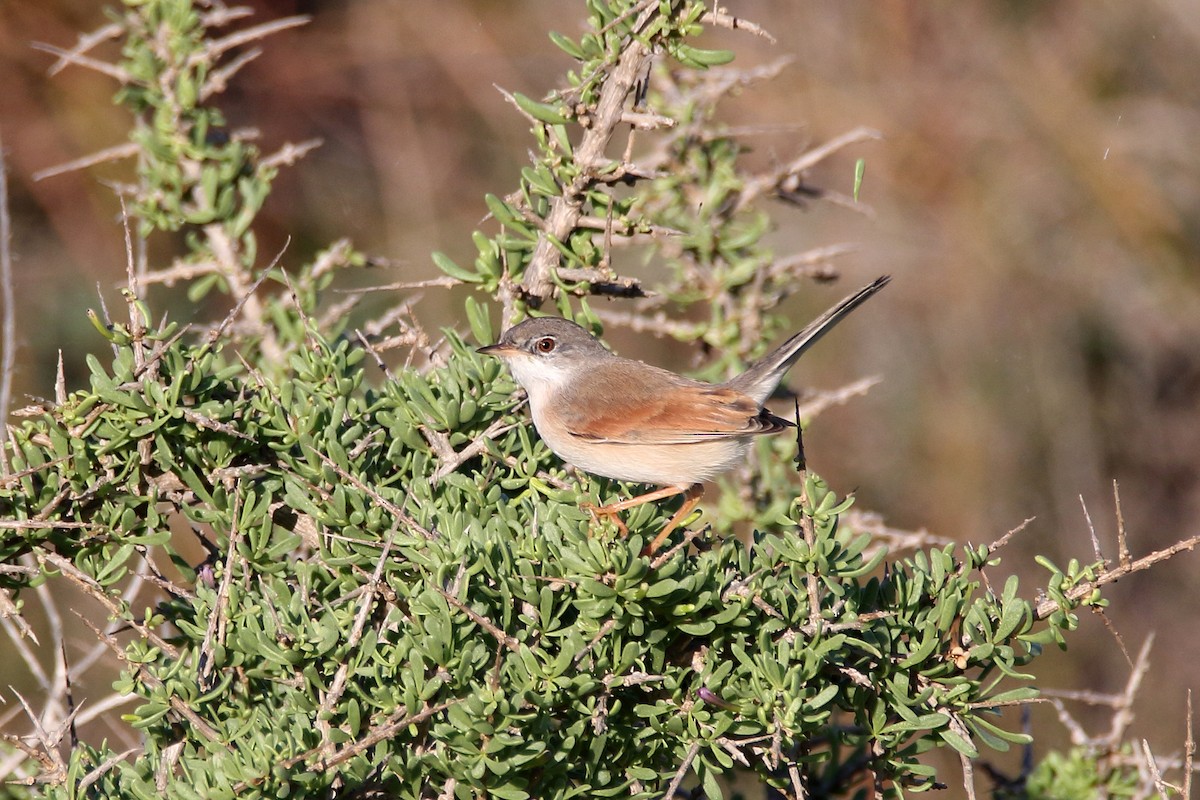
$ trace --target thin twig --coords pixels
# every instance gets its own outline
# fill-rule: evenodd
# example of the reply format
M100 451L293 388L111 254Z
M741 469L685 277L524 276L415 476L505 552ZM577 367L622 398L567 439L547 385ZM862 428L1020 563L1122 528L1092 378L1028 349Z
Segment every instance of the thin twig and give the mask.
M714 3L714 8L710 11L705 12L701 17L701 21L718 27L722 27L732 30L743 30L766 39L770 44L776 44L777 40L773 35L757 24L730 14L723 8L717 7Z
M34 49L60 57L55 67L61 64L74 64L95 71L113 78L123 85L131 82L131 76L125 69L105 61L86 56L79 52L71 50L66 50L47 43L33 42L31 45Z
M230 587L233 581L234 565L242 534L238 524L241 508L241 494L235 485L233 493L234 501L227 543L227 552L222 577L206 630L199 650L197 682L202 691L206 692L214 688L213 672L215 668L215 647L224 647L227 625Z
M1123 514L1119 492L1119 483L1114 478L1113 483L1113 489L1115 512L1117 521L1118 563L1122 566L1128 566L1131 560L1131 555L1128 547L1125 522Z
M560 254L554 242L565 242L575 228L584 206L581 200L599 167L605 162L605 150L622 120L625 102L652 57L651 47L639 37L657 10L656 4L649 4L634 25L632 33L619 57L601 85L598 98L590 114L591 123L584 131L574 153L574 160L581 168L579 175L568 185L564 186L560 195L552 199L543 230L525 272L522 288L531 304L536 307L550 297L554 289L551 273L560 264ZM511 324L510 309L506 309L504 323Z
M1142 739L1141 744L1146 766L1148 768L1156 790L1159 796L1160 800L1169 800L1169 795L1167 786L1163 779L1148 742L1146 739Z
M134 664L128 661L124 650L113 635L102 631L88 619L76 611L78 617L99 639L105 643L121 662L136 671L139 680L152 688L162 687L162 681L142 664ZM179 694L172 694L168 701L171 707L200 733L204 738L232 752L232 745L222 740L217 731L208 721L201 717L185 702ZM172 658L178 658L177 654Z
M864 396L876 385L882 382L882 378L877 375L862 378L835 390L819 392L814 396L800 404L800 416L804 419L810 421L822 412L831 407L844 405L854 398Z
M317 456L338 475L369 495L398 520L427 539L435 539L437 535L426 529L394 503L384 497L373 488L368 486L359 479L352 475L323 453L316 451Z
M1095 527L1088 511L1084 497L1080 493L1079 498L1087 526L1088 526L1090 537L1094 552L1095 560L1102 563L1107 562L1102 552L1098 536Z
M12 273L11 230L7 177L7 162L4 156L3 143L0 139L0 313L4 317L0 333L0 475L7 475L10 470L8 451L8 423L12 392L12 384L15 366L16 333L15 322L15 304Z
M668 787L664 795L664 800L672 800L675 796L680 784L690 768L692 763L698 754L701 747L701 741L697 740L690 746L684 759Z
M486 450L488 442L516 427L515 423L508 422L502 417L495 420L481 433L460 451L450 450L450 456L446 458L441 458L438 468L434 472L430 479L432 483L437 484L445 477L459 468L462 464L479 455Z
M211 40L204 50L192 56L189 61L193 64L201 62L214 63L219 56L227 51L285 30L302 26L310 21L312 17L305 15L297 15L273 20L237 31L219 39Z
M178 649L134 617L127 615L125 610L92 578L84 573L70 561L57 553L38 547L36 551L36 558L45 570L48 563L74 582L89 595L100 602L113 617L122 619L145 639L172 659L179 659Z
M1193 714L1192 691L1189 687L1187 694L1186 735L1184 753L1184 781L1182 793L1183 800L1190 800L1191 796L1193 769L1193 763L1196 750L1193 727Z
M103 26L95 31L87 34L81 34L76 45L68 52L73 55L81 55L89 51L102 42L120 37L125 32L125 27L121 23L114 22ZM56 75L67 66L72 63L70 59L61 59L48 70L48 75L52 77Z
M467 615L473 622L481 627L501 644L514 652L520 652L520 642L514 637L508 635L491 621L472 609L441 587L434 585L435 590L439 592L450 605Z
M1149 668L1149 656L1155 637L1152 632L1144 642L1135 663L1132 667L1125 689L1122 693L1113 713L1110 730L1107 740L1112 751L1119 749L1134 718L1133 706L1135 697Z
M32 177L34 181L40 181L47 178L90 167L102 163L136 156L140 150L140 145L136 143L124 143L115 146L103 149L91 154L48 168L33 173Z
M1157 563L1166 560L1183 551L1190 551L1200 544L1200 535L1195 535L1125 565L1120 565L1103 573L1093 580L1084 582L1067 592L1066 597L1069 602L1074 602L1088 596L1096 589L1130 574L1147 569ZM1060 609L1058 603L1049 597L1039 603L1036 609L1036 618L1041 621Z

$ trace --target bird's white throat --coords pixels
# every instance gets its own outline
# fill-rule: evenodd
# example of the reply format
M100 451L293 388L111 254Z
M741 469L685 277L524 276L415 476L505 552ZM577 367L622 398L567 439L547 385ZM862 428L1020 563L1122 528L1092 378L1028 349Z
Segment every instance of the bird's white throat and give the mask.
M571 374L569 365L553 362L547 359L522 354L509 359L509 366L513 375L517 381L528 393L532 405L539 406L553 394L559 391L568 384Z

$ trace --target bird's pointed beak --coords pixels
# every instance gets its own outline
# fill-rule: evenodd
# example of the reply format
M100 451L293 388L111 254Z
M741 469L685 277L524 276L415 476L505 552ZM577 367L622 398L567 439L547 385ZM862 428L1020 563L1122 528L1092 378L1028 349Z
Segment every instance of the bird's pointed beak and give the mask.
M502 357L521 352L520 349L509 344L503 342L485 346L478 348L476 352L480 354Z

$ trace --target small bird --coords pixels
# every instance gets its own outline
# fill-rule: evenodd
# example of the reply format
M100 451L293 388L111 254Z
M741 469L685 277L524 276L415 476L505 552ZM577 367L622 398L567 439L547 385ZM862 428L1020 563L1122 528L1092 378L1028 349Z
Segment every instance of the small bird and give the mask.
M617 513L645 503L684 493L683 505L646 549L652 554L700 501L704 482L740 464L754 437L776 433L794 425L762 407L790 367L812 344L889 282L891 276L883 276L843 299L760 361L726 383L715 385L687 378L661 368L614 355L582 327L566 319L551 317L530 318L504 331L498 343L479 348L477 352L502 358L528 395L534 427L553 452L563 460L589 473L627 482L658 485L660 489L601 507L588 506L597 516L610 517L624 530Z

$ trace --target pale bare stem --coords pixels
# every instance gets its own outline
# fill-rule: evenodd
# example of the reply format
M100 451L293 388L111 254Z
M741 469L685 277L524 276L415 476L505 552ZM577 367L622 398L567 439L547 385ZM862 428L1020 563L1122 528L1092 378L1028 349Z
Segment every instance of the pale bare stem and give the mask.
M113 78L122 84L130 83L132 78L128 72L119 66L97 59L86 56L73 50L66 50L46 43L34 42L31 46L37 50L58 56L59 58L52 70L61 69L60 64L64 67L69 64L80 66L108 76Z
M1110 751L1114 751L1119 748L1134 718L1133 704L1138 691L1149 667L1149 654L1155 637L1152 632L1145 640L1127 681L1125 689L1119 697L1112 718L1110 730L1106 740Z
M455 800L457 783L456 779L452 778L448 778L442 787L441 791L434 800Z
M36 557L43 570L47 569L47 564L61 572L85 592L102 604L111 616L125 620L127 625L135 630L152 645L159 648L169 657L173 659L180 657L177 648L135 618L129 616L119 603L92 578L81 571L69 560L54 552L38 547L36 551Z
M59 746L66 727L61 727L55 731L47 730L47 724L32 708L24 698L16 689L9 687L11 692L18 700L33 727L32 737L38 741L40 749L35 756L38 760L42 771L38 781L55 785L60 784L66 779L66 766L59 752ZM12 744L16 744L15 737L5 737ZM26 750L28 754L35 755L31 750Z
M69 679L65 653L65 642L62 620L48 584L43 583L36 588L36 594L42 607L48 630L49 641L46 650L62 656L54 659L54 672L49 686L45 687L45 702L43 716L48 720L61 720L71 713L69 698Z
M200 100L204 102L227 90L229 83L238 72L261 55L263 51L259 48L252 48L234 57L222 67L212 70L208 76L199 95Z
M449 276L444 276L438 278L407 282L400 282L368 287L354 291L366 293L371 292L405 290L431 288L451 288L462 284L463 282Z
M93 523L66 521L54 521L37 519L29 520L8 520L0 519L0 529L21 530L92 530L97 526Z
M257 326L261 328L262 306L253 295L267 278L282 256L282 248L268 267L262 271L257 279L238 295L238 301L218 326L208 331L201 353L207 352L224 334L242 314L244 309L253 304L257 314ZM177 340L183 332L182 330L164 344L170 344ZM218 267L207 269L208 272L225 271ZM200 353L190 359L193 363ZM267 352L267 348L263 346L264 356ZM163 346L160 351L164 352L167 348ZM253 320L250 327L255 327ZM158 353L160 348L155 348ZM189 363L188 369L192 368Z
M1113 484L1113 489L1115 512L1117 523L1118 557L1120 566L1128 566L1131 560L1131 556L1128 547L1125 523L1120 499L1118 482L1114 479Z
M797 800L805 800L808 796L804 786L804 783L797 766L794 762L789 762L788 767L788 775L793 788L793 792Z
M1148 742L1145 738L1141 740L1142 752L1146 765L1149 770L1154 786L1161 800L1169 800L1168 786L1163 779Z
M570 282L586 282L591 284L590 293L594 295L633 298L647 297L653 294L643 289L639 280L635 278L624 278L602 272L598 269L578 268L560 268L556 272L562 280Z
M63 354L61 348L58 351L55 376L55 402L57 406L61 406L66 403L67 396L66 387Z
M33 173L33 179L37 181L74 171L88 168L99 164L136 156L139 151L139 145L131 142L118 145L100 150L94 153Z
M1050 689L1041 689L1042 695L1052 701L1065 700L1098 706L1105 706L1115 709L1122 703L1122 695L1084 690L1072 690Z
M104 642L115 655L120 662L129 666L136 672L138 679L153 688L162 687L162 682L159 678L139 664L128 664L124 650L112 634L102 631L76 610L76 615L95 634L98 639ZM173 694L168 701L174 711L190 723L204 738L231 751L231 745L219 742L217 731L205 720L198 715L178 694ZM178 658L178 653L170 654L172 658Z
M0 476L7 475L10 470L8 438L8 423L11 404L13 379L15 367L16 334L15 299L13 283L11 218L9 204L7 171L7 161L4 155L3 143L0 139L0 313L3 317L0 333Z
M217 683L212 678L215 667L215 647L224 647L228 621L229 592L233 579L235 561L242 534L237 525L241 507L241 495L235 484L233 493L234 505L231 517L231 529L227 538L227 551L222 578L214 605L199 652L198 672L197 681L203 692L210 689Z
M51 684L50 676L45 671L32 648L28 645L27 638L40 646L40 641L36 638L26 622L18 613L16 607L11 601L8 591L4 590L0 595L0 624L11 641L17 653L25 664L29 674L35 680L42 691L49 691Z
M800 405L800 414L803 419L810 420L829 408L844 405L854 398L864 396L868 393L870 389L882 381L881 376L869 376L853 382L835 390L818 392L812 398L806 398Z
M355 329L356 337L365 349L372 357L380 371L384 374L388 381L394 381L395 377L380 355L360 329Z
M77 44L67 52L72 58L81 56L102 42L116 39L122 35L125 29L123 25L115 22L104 26L88 34L80 34ZM74 61L69 58L63 58L56 62L48 71L48 75L53 77Z
M416 714L407 714L406 709L402 708L392 715L384 724L374 729L363 739L347 745L328 759L322 759L311 767L327 771L365 751L382 741L392 738L399 732L413 725L417 725L463 701L462 699L454 699L435 706L427 706Z
M974 784L974 776L973 765L970 758L965 753L958 753L963 775L963 783L966 797L970 800L976 800L976 796Z
M89 700L86 706L81 706L76 718L77 725L82 726L96 719L101 718L110 711L141 699L136 694L118 694L114 693L97 701Z
M622 239L630 239L636 241L655 241L657 237L678 236L683 236L684 232L680 230L661 225L639 223L638 230L645 230L645 234L637 232L632 225L617 227L610 217L600 217L585 215L580 217L576 224L578 228L600 231L605 231L606 235Z
M348 744L328 758L323 757L324 745L312 749L279 762L279 768L286 770L317 756L317 761L307 764L307 768L324 772L331 769L379 743L394 736L410 726L417 725L464 701L457 698L434 706L426 704L419 712L410 714L405 707L401 707L376 727L372 728L364 738ZM245 780L234 786L233 793L238 795L251 785Z
M520 652L520 642L514 637L508 635L490 620L472 609L440 586L434 585L434 589L440 593L450 606L465 614L468 618L494 638L498 643L513 652Z
M800 462L798 466L798 475L801 489L799 497L800 507L800 525L809 553L815 552L816 546L813 521L809 514L810 499L807 494L807 470L802 460L803 450L800 426L796 430ZM813 636L818 637L821 632L823 620L817 588L817 577L814 569L810 568L809 573L804 577L809 608L809 624L814 626Z
M451 445L447 434L433 428L433 422L426 416L426 424L419 426L420 432L441 463L451 462L456 456L456 452Z
M646 12L649 8L655 4L655 0L642 0L636 5L632 6L621 14L616 17L603 27L599 32L602 35L607 33L617 26L629 19L639 14Z
M426 529L395 504L381 495L373 488L367 485L331 460L328 456L318 451L317 454L328 467L345 480L366 493L374 499L398 521L427 539L435 538L436 534Z
M1037 518L1031 517L1025 519L1021 524L1011 529L998 539L986 546L989 553L995 552L1008 543L1012 537L1024 530Z
M767 266L764 270L770 278L777 282L790 280L797 277L809 278L818 281L832 281L840 277L840 273L829 262L836 258L857 251L857 246L850 244L833 244L812 249L776 260Z
M128 305L129 323L129 330L133 346L135 368L140 371L144 369L145 356L143 341L146 330L138 302L142 299L142 290L138 279L130 220L123 194L118 194L120 205L127 264L127 284L124 294Z
M75 789L78 795L84 795L89 787L119 763L129 756L141 751L142 747L133 747L112 756L100 764L81 779L78 785Z
M462 464L484 452L488 442L516 427L515 423L508 423L502 418L496 420L486 429L460 451L449 450L452 456L441 461L431 478L432 483L437 484L447 475L458 469Z
M674 128L678 122L672 118L657 113L642 111L626 111L622 113L621 122L630 125L633 129L645 131ZM623 161L627 164L630 160L629 155L632 148L627 148Z
M255 15L253 9L246 6L229 7L222 5L217 5L210 10L203 12L200 17L201 23L205 28L215 28L224 26L232 22Z
M252 281L249 271L241 263L239 248L222 224L214 223L204 226L203 230L209 242L209 246L223 275L228 282L231 295L242 298L241 313L251 330L260 337L260 346L266 359L277 364L283 360L283 352L277 341L273 327L265 324L263 304L254 295L254 288L263 280ZM270 271L264 270L263 275Z
M406 299L390 309L379 317L366 323L363 328L367 336L375 338L374 349L380 352L401 347L410 348L405 361L405 368L411 366L418 353L427 358L430 364L440 367L447 363L445 355L437 349L440 343L435 344L413 315L412 310L422 296L418 295ZM390 325L394 325L399 329L398 333L382 338L383 333Z
M677 553L686 549L696 538L711 530L707 526L693 529L689 529L683 539L667 550L658 555L651 563L651 569L655 571L672 558Z
M851 509L842 514L842 520L852 529L869 534L872 539L872 549L868 552L873 554L875 548L885 547L890 551L923 549L933 547L940 548L953 543L954 539L936 535L924 529L913 531L895 528L887 525L880 514Z
M673 800L683 780L690 768L692 763L698 754L702 745L701 741L696 740L689 748L684 758L667 789L664 795L664 800Z
M286 270L281 270L281 274L284 282L288 290L289 297L300 321L305 334L306 342L310 345L314 344L312 337L315 329L310 318L300 302L294 285L289 274Z
M191 281L199 277L221 271L219 265L213 261L205 261L194 263L189 263L177 260L171 267L153 272L144 278L144 283L161 284L170 287L181 281Z
M362 295L356 292L348 294L341 302L335 303L320 313L317 319L316 331L326 331L334 329L343 320L349 317L351 313L362 302Z
M386 539L369 582L363 587L362 600L350 635L347 641L348 648L355 648L361 640L368 619L378 597L384 568L393 545L396 529L393 525ZM328 720L332 717L332 710L344 692L348 675L350 659L347 657L340 666L322 703L320 712L317 717L322 728L324 748L332 750L333 742L329 739L330 727Z
M323 140L319 138L314 138L298 143L287 143L274 153L264 157L258 164L259 170L284 166L291 166L312 151L322 145Z
M682 341L692 341L703 335L709 326L702 324L682 322L672 319L663 311L650 316L633 312L614 312L601 309L595 311L597 317L607 326L617 326L626 327L636 333L651 333L655 335L669 337Z
M776 38L760 26L747 20L729 14L727 9L714 5L713 10L704 13L701 18L702 22L718 27L734 30L745 31L764 38L772 44L777 42Z
M514 95L498 85L493 84L494 87L513 108L532 125L538 125L543 124L538 119L524 109L520 107ZM511 198L506 196L506 200Z
M379 336L391 325L395 324L403 329L405 325L405 318L412 318L412 309L419 300L421 295L414 297L407 298L376 318L365 323L363 328L367 335L373 337ZM427 342L429 337L425 337Z
M730 213L736 213L764 194L773 193L789 193L795 191L802 173L845 147L861 142L882 139L882 133L866 127L858 127L821 145L768 173L750 178L745 183Z
M305 25L312 19L304 14L274 20L237 31L219 39L212 40L202 52L192 56L189 60L189 66L201 63L213 64L225 52L276 33Z
M314 261L310 270L307 275L307 280L313 281L328 273L348 266L354 250L351 241L345 237L333 242L320 252ZM363 290L355 290L356 294Z
M1089 530L1091 542L1093 546L1095 558L1097 562L1105 563L1106 561L1101 550L1100 543L1092 520L1088 511L1084 497L1080 493L1079 498L1087 526Z
M1194 737L1193 720L1192 692L1189 687L1187 694L1186 735L1184 750L1184 780L1182 794L1183 800L1190 800L1191 794L1196 746Z
M602 84L596 106L590 114L590 125L584 131L575 152L575 159L581 168L580 173L570 184L562 187L562 193L551 201L545 224L526 271L522 288L531 305L538 306L553 294L554 286L550 273L560 264L560 255L553 241L565 242L576 227L584 205L584 196L599 168L605 163L604 152L621 121L626 100L653 54L643 41L635 36L629 39L615 65ZM651 13L642 13L635 31L640 33L651 17ZM508 325L513 321L506 317L503 324ZM647 12L655 11L654 6L647 6Z

